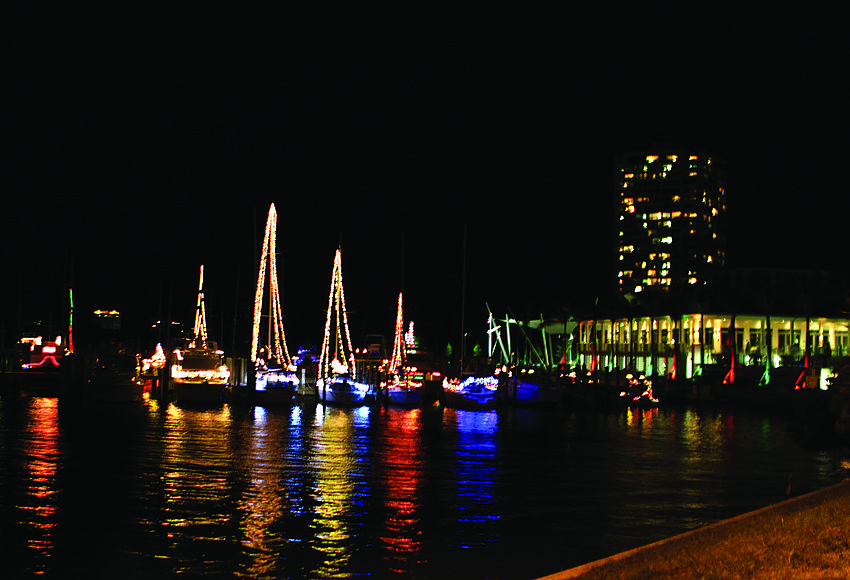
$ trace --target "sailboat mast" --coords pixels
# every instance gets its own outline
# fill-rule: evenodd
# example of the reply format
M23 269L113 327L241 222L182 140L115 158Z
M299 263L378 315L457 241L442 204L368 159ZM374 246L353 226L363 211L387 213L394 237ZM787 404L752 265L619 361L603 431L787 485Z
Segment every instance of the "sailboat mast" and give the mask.
M459 367L458 377L462 376L463 370L463 365L465 346L465 288L466 266L466 254L467 232L467 225L464 224L463 242L462 279L462 292L461 315L461 331Z
M207 331L205 318L204 299L203 285L204 277L204 266L200 265L200 274L198 296L196 311L193 346L194 345L200 348L205 348L207 340ZM197 343L200 341L199 346Z

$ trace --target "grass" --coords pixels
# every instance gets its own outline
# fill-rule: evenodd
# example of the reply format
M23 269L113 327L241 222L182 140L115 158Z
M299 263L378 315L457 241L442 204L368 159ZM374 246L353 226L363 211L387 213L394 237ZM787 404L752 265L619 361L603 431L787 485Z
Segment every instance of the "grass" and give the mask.
M569 578L580 578L584 580L612 580L665 579L685 580L704 579L816 580L850 578L850 479L837 485L751 513L603 560L546 577L540 580L563 580Z

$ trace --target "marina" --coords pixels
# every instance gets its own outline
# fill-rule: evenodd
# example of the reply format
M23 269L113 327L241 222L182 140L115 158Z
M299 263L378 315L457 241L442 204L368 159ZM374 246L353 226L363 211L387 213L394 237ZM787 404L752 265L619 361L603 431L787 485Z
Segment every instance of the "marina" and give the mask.
M415 408L381 405L338 406L305 399L289 405L251 405L244 401L209 407L150 399L128 404L84 402L71 398L26 396L5 391L0 396L0 459L4 465L0 501L2 536L7 547L4 574L63 576L83 569L96 576L157 577L179 573L191 577L318 578L361 575L407 578L532 579L638 547L841 481L847 477L842 448L806 446L797 418L743 408L683 405L658 408L550 409L504 406L489 410L456 409L443 405Z

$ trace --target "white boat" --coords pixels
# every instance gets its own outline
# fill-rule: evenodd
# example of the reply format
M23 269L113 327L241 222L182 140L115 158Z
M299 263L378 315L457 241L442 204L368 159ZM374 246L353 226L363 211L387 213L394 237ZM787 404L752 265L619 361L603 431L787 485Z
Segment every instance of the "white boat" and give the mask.
M229 386L230 372L225 363L223 351L218 350L214 342L208 340L205 313L203 288L204 270L203 264L200 268L200 278L195 321L194 338L186 349L175 349L171 372L171 378L177 401L182 402L214 403L221 402Z
M297 377L294 371L281 368L268 368L264 370L258 370L256 375L255 392L255 402L259 404L287 404L294 401L300 381Z
M369 385L355 381L352 377L357 377L356 362L350 336L342 282L341 253L338 248L335 255L323 343L318 365L317 394L320 400L328 403L346 405L356 405L363 404L371 389Z
M366 384L356 382L347 377L339 376L335 376L327 379L319 379L317 382L317 387L319 399L324 402L329 404L346 405L360 405L364 403L370 390L370 386Z
M415 405L420 402L423 384L421 380L415 380L414 375L421 375L416 368L407 364L407 345L408 339L413 342L413 326L411 322L410 337L405 336L403 317L403 297L400 291L398 299L396 325L394 339L393 353L388 364L388 371L391 377L386 386L387 398L390 404L409 406Z
M462 381L445 379L443 383L443 387L447 405L454 408L488 410L496 407L496 396L498 385L498 379L494 376L479 377L469 376Z
M406 380L390 383L387 387L387 396L390 403L398 405L411 406L419 404L422 392L422 383Z
M175 360L171 368L171 375L177 402L183 402L214 403L221 402L228 388L230 373L224 361L224 352L213 348L190 348L175 351Z
M255 294L252 336L252 359L255 365L254 403L262 404L287 404L293 402L300 382L286 344L276 264L276 228L277 216L275 206L271 204L267 220ZM269 309L267 329L267 347L260 346L260 333L263 317L262 313L267 273L269 282L268 287L268 301Z

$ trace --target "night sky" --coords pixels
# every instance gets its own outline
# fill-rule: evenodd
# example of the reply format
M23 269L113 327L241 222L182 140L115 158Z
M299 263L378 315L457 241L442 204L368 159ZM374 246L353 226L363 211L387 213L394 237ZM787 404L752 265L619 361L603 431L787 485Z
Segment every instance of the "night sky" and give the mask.
M484 337L487 301L501 315L510 307L517 316L555 315L560 307L604 294L610 269L612 172L614 155L663 143L684 143L728 160L731 228L730 266L847 267L846 143L847 115L837 41L827 33L806 39L778 27L758 34L689 29L593 33L573 22L558 34L517 34L509 19L489 20L403 18L395 14L355 27L344 12L292 16L260 30L240 21L225 33L192 21L106 33L16 37L14 49L3 208L3 337L7 344L33 320L65 321L67 288L73 285L78 313L104 308L121 310L128 331L167 316L192 323L199 264L206 265L206 299L211 330L227 349L247 343L257 256L269 204L275 202L280 219L277 238L289 346L320 341L335 249L342 245L346 296L354 335L392 332L397 294L403 288L407 315L433 346L457 340L465 279L466 331Z

